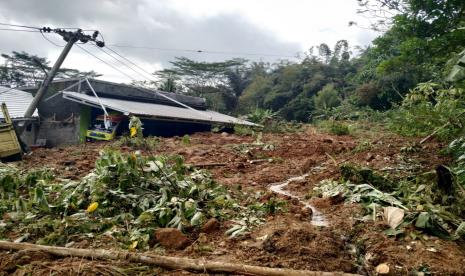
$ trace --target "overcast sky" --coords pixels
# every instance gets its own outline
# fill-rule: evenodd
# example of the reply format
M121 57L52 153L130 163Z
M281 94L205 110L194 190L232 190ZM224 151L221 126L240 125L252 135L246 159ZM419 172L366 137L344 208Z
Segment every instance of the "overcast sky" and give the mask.
M348 26L348 21L355 21L367 26L363 19L356 14L357 0L129 0L42 0L38 1L18 0L1 0L0 5L0 22L33 26L68 27L78 27L84 29L97 29L101 31L109 47L115 50L150 72L169 66L169 62L176 56L185 56L200 61L216 61L236 57L242 57L252 60L273 61L300 53L315 45L326 43L331 46L340 39L347 39L352 46L367 46L378 34L368 30ZM30 33L1 31L0 52L7 53L14 51L22 51L46 57L54 62L61 50L43 38L40 33ZM119 82L131 81L127 77L90 56L75 46L62 66L84 70L93 70L103 74L103 79ZM134 79L143 80L142 76L121 65L91 45L82 46L116 66ZM59 45L65 45L57 34L48 34L47 38ZM110 45L122 45L151 47L159 49L125 48ZM217 53L195 53L182 50L197 50L212 51Z

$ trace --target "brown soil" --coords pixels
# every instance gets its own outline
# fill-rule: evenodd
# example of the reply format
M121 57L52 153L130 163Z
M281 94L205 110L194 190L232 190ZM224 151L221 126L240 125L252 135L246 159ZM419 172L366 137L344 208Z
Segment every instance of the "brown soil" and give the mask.
M328 271L341 271L372 275L376 266L381 263L388 263L392 275L412 273L423 270L438 274L463 274L465 270L465 248L462 244L427 236L422 239L413 240L409 237L398 239L386 236L383 232L387 227L381 223L365 222L360 219L364 211L360 205L348 205L337 199L311 199L312 204L325 215L329 223L328 227L318 227L311 224L308 216L304 214L300 203L287 197L281 198L288 201L287 211L267 218L267 222L247 235L232 239L227 238L223 233L229 227L229 222L222 222L219 229L206 233L192 233L189 238L194 242L184 250L165 250L166 255L180 256L275 267ZM227 134L200 133L190 136L190 145L184 145L179 137L161 139L160 145L153 151L144 154L179 154L185 157L186 163L210 170L218 182L228 186L237 193L239 189L265 192L264 198L269 196L268 188L270 184L312 171L305 180L290 183L286 189L301 197L307 196L322 179L339 179L338 165L344 162L354 163L381 171L388 171L401 177L406 170L428 171L449 160L437 152L444 146L434 141L426 143L418 152L402 152L400 148L413 144L417 139L406 139L391 134L369 139L371 143L369 148L364 149L358 142L367 137L334 136L318 132L308 127L305 131L285 134L265 134L262 141L275 147L271 151L259 146L250 146L245 149L240 145L253 143L254 138ZM155 273L156 269L121 263L112 263L71 258L58 259L45 255L0 252L0 269L4 274L15 273L19 275L29 274L39 275L52 273L59 274L118 274L117 269L124 269L125 274ZM22 162L23 168L52 167L60 177L78 179L92 170L99 151L110 143L89 143L84 146L73 146L50 149L37 149ZM162 271L161 273L172 275L188 273L183 271ZM122 151L132 151L125 146ZM30 256L25 262L23 256ZM89 244L83 247L93 247Z

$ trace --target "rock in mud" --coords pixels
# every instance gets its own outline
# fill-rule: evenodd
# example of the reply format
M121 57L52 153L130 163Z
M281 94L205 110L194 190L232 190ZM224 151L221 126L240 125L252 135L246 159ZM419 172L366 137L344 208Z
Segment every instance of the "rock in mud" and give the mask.
M211 233L215 231L219 228L220 224L218 220L214 218L210 218L203 226L202 225L201 232L206 233Z
M308 171L317 164L317 161L316 160L312 158L307 158L301 169L302 171L306 172Z
M311 219L312 217L313 212L311 208L307 207L303 207L302 209L301 207L300 214L301 214L303 219Z
M366 162L371 162L374 158L375 160L375 155L371 153L368 153L366 157Z
M338 195L334 195L329 198L329 200L332 206L333 205L339 204L343 202L344 202L345 198L341 193L336 194Z
M299 205L300 203L299 199L295 198L291 198L290 203L291 201L291 204L295 205Z
M74 160L66 160L61 163L65 166L71 166L76 164L76 161Z
M188 238L179 230L175 228L161 228L156 230L155 231L155 237L158 242L159 243L164 247L170 249L183 249L188 246L189 242Z
M381 275L383 275L388 274L390 270L389 266L385 263L381 263L383 264L379 264L376 268L376 272Z
M324 138L323 141L323 143L330 143L330 144L334 143L334 140L331 138Z

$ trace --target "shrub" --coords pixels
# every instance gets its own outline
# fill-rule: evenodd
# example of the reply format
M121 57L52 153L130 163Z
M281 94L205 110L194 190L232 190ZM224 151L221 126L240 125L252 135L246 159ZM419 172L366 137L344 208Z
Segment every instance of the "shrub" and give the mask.
M343 123L337 122L333 122L329 129L332 134L339 135L348 135L349 133L349 129L347 125Z
M458 88L444 88L438 84L427 82L429 83L420 83L416 88L412 89L405 99L400 107L388 113L389 117L388 125L390 129L402 135L409 136L425 136L431 134L434 130L438 129L436 136L442 140L450 140L462 133L465 122L465 90Z
M378 99L377 95L378 95L379 91L378 87L373 83L366 83L357 88L356 93L356 99L357 103L361 106L364 106L377 107L376 103Z
M132 149L139 150L147 150L151 151L156 149L159 143L159 138L157 137L139 137L137 136L132 138L127 136L123 136L116 140L108 147L118 149L122 147L123 146L131 147Z
M314 98L315 108L321 110L325 110L333 108L339 106L341 102L340 98L339 98L337 90L335 89L333 84L326 84L328 85L324 86L322 90L320 90Z
M348 135L350 132L348 125L342 122L340 122L333 120L325 120L327 121L322 121L318 123L318 126L324 129L332 134L337 135Z

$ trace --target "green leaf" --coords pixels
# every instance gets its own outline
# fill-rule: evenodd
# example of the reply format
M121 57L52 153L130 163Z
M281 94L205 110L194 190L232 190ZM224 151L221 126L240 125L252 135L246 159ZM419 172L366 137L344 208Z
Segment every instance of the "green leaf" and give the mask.
M396 229L390 228L384 231L384 233L388 236L397 236L403 234L404 234L404 230L402 229Z
M193 217L192 217L190 221L191 225L198 225L203 217L203 213L199 211L200 212L196 212Z
M463 237L461 238L465 237L465 221L461 223L457 228L455 232L455 235L458 237Z
M430 214L426 212L423 212L419 214L416 220L415 226L418 228L426 229L431 227L431 218Z

